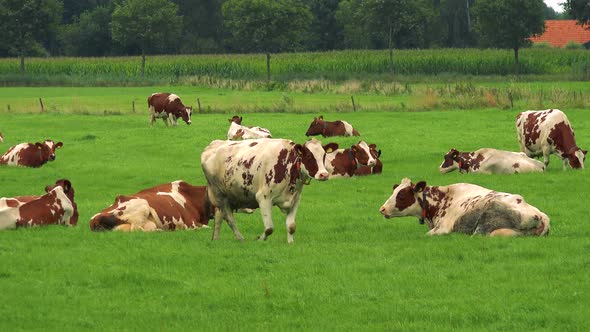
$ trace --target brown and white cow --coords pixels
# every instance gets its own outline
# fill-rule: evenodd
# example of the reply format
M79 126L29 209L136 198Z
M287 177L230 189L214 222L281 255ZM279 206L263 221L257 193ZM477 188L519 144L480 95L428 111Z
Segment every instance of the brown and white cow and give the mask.
M246 139L267 138L271 138L272 136L269 130L265 128L259 127L247 127L241 125L242 117L234 116L232 118L227 120L230 122L230 126L228 130L227 137L228 140Z
M40 167L49 161L55 161L55 150L63 146L62 142L55 143L53 140L46 140L42 143L22 143L12 147L0 157L0 165L35 167Z
M127 196L117 196L113 204L91 218L90 227L93 231L109 230L126 231L141 230L145 231L187 229L197 229L209 224L209 219L213 217L214 207L212 207L207 197L207 190L205 186L193 186L183 181L172 182L145 189L135 194Z
M454 232L475 235L501 235L505 236L526 235L547 235L550 227L547 215L525 202L523 196L495 191L475 185L466 183L461 183L444 186L427 186L423 180L414 185L409 179L405 178L400 183L393 186L393 193L381 207L380 212L385 218L409 216L414 216L427 223L429 230L428 235L440 235Z
M380 159L379 159L381 155L381 150L377 150L376 145L374 144L370 144L369 146L371 154L376 161L376 162L374 166L362 165L357 168L354 174L358 176L376 174L381 174L382 172L383 165Z
M564 113L557 109L539 111L528 111L519 113L516 120L516 125L519 143L521 151L526 153L530 157L538 157L542 155L546 166L550 163L550 154L557 154L563 161L563 169L565 170L568 164L575 169L584 168L584 162L587 151L579 148L576 144L574 131L568 119Z
M343 149L338 149L338 143L331 143L324 145L324 149L326 152L325 165L330 177L352 177L360 166L367 166L371 167L376 164L376 160L371 153L369 145L364 141L360 140L357 144L353 145L349 148Z
M189 126L191 123L192 107L186 107L177 95L169 93L153 93L148 99L148 104L150 115L150 125L154 124L156 118L162 118L167 127L169 123L177 127L177 119L182 118Z
M25 227L40 226L54 224L60 224L68 226L76 226L78 219L78 213L77 206L74 200L74 189L68 179L59 179L54 185L45 187L46 194L39 196L22 196L11 198L0 198L0 230L21 227Z
M439 167L439 171L444 174L453 171L457 169L461 172L469 172L487 174L508 174L534 172L543 172L546 166L540 161L530 158L523 152L513 152L486 148L480 149L474 152L461 152L453 148L444 156L444 159Z
M332 121L334 122L325 121L321 115L319 118L315 118L306 132L306 136L310 136L321 135L324 137L339 136L360 136L359 132L355 129L347 122L342 120Z
M257 139L239 142L215 140L206 147L201 156L201 164L208 183L208 192L211 202L220 209L216 210L213 238L217 240L222 219L227 221L237 239L243 240L234 220L233 210L244 208L260 208L265 230L258 238L263 241L273 232L272 207L277 205L286 215L287 239L289 243L293 243L293 235L296 229L295 220L304 184L312 179L327 180L329 176L324 164L325 152L320 141L313 139L303 144L297 144L287 139Z

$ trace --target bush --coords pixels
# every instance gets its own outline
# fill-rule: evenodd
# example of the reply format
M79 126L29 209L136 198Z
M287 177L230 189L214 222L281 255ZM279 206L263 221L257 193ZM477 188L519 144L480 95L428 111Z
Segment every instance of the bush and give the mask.
M549 44L550 43L545 41L543 42L533 43L531 47L537 49L550 49L553 47Z
M564 49L571 50L579 50L584 49L584 46L580 43L573 41L569 41L564 47Z

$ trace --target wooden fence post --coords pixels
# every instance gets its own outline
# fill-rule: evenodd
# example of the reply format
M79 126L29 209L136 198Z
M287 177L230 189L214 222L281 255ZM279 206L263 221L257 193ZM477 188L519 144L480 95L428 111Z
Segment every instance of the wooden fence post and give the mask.
M7 111L10 112L11 110L10 104L7 104Z
M41 109L41 113L45 112L44 111L44 107L43 102L41 97L40 96L39 101Z
M132 112L135 113L135 100L133 100L132 103Z
M200 114L202 110L201 109L201 105L200 100L201 99L197 98L198 110Z
M353 106L353 110L355 113L357 109L356 108L355 102L354 100L354 96L351 96L352 106Z

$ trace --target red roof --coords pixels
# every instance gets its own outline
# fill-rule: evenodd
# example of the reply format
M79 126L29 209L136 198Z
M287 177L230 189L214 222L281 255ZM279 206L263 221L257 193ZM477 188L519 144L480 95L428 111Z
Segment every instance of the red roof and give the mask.
M576 20L545 20L546 31L541 36L537 37L531 37L530 40L534 43L543 42L547 42L554 47L564 47L568 42L572 41L583 44L590 42L590 30L587 30L588 26L584 26L578 25Z

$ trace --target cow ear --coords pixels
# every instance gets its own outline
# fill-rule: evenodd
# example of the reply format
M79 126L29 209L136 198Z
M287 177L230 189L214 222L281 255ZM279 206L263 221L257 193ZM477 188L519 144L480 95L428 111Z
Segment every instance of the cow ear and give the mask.
M393 190L394 190L400 185L398 184L394 184L393 186Z
M370 148L372 149L376 149L376 144L370 144L369 147Z
M239 119L240 119L240 121L241 123L243 119L241 115Z
M336 143L329 143L325 145L324 144L323 149L324 149L326 153L330 153L339 148L339 145Z
M320 115L318 119L321 120L323 120L323 115Z
M232 119L228 119L228 122L231 123L232 123Z
M38 142L36 144L35 142L35 146L39 149L42 149L43 148L43 144Z
M48 193L51 191L51 186L46 186L45 188L45 192Z
M54 146L57 148L61 148L63 146L63 142L59 142Z
M379 149L377 154L378 158L381 156L382 151L380 150Z
M63 189L64 187L64 192L67 193L70 191L71 187L71 182L69 180L65 180L64 182Z
M459 156L459 151L453 148L452 151L452 155L450 155L454 158L458 156Z
M583 154L586 155L587 155L588 150L587 152L587 150L582 150Z
M298 155L303 155L303 146L300 144L296 144L294 147L294 148Z
M414 193L420 193L424 190L426 186L426 182L424 181L420 181L415 185L413 189Z

